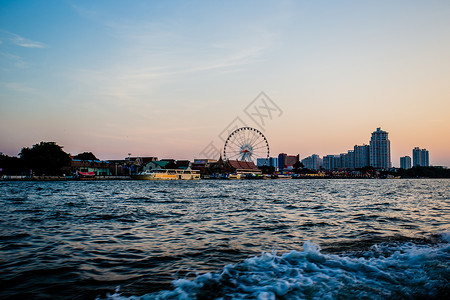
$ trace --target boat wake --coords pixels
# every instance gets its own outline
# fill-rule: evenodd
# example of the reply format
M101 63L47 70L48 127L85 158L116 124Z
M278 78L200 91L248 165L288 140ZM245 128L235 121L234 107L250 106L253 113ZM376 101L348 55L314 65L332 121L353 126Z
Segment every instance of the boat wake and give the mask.
M293 251L280 255L276 253L264 253L260 256L249 258L240 263L226 266L219 272L199 275L193 280L181 279L173 281L174 289L140 296L125 297L118 291L106 298L115 300L130 299L272 299L348 299L363 298L376 299L380 298L399 299L445 299L450 295L450 232L441 235L440 242L432 245L407 242L384 243L373 245L368 251L338 255L321 253L319 245L309 242L304 242L303 251Z

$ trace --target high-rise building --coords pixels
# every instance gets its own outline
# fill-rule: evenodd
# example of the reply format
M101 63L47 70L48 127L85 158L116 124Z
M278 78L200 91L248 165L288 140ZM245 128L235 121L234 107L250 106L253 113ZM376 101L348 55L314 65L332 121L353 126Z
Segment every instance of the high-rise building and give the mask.
M400 168L404 169L407 170L405 169L410 169L411 167L411 157L407 156L403 156L405 157L400 157Z
M300 159L299 155L287 155L286 157L285 164L285 168L290 169L292 169L294 165L295 164L300 161L299 157Z
M292 169L295 163L299 162L300 160L300 156L298 155L288 155L285 153L280 153L278 156L278 167L280 170L287 169Z
M369 164L376 169L387 169L391 168L390 142L388 138L388 132L380 130L382 128L377 128L377 130L373 132L370 142L369 153Z
M283 170L285 165L287 154L285 153L280 153L278 156L278 166L279 170Z
M413 167L419 166L423 166L428 167L429 165L429 151L425 149L421 149L418 147L416 147L412 150L413 154Z
M319 156L320 155L314 154L308 157L307 157L301 161L303 163L304 167L313 170L319 170L321 165L321 160Z
M340 154L340 158L341 162L340 161L341 167L341 169L354 169L355 167L355 159L354 150L349 150L347 151L349 152Z
M274 167L277 171L278 167L278 158L274 157L269 157L268 159L264 158L257 158L257 167L261 167L265 165L266 166L270 167Z
M369 145L364 145L360 146L356 145L354 147L354 158L355 162L354 164L354 168L362 168L370 165L369 156Z
M355 168L355 155L354 150L348 150L348 152L347 153L343 153L339 155L327 155L323 157L323 165L322 165L325 170L335 170L346 169L346 170Z
M333 170L340 169L341 167L341 159L339 155L327 155L323 157L323 168L326 170Z

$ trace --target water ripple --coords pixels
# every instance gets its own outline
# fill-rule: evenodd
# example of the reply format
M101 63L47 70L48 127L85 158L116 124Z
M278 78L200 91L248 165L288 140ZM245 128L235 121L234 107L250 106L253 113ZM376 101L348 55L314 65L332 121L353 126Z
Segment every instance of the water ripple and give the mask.
M285 253L300 249L306 239L321 244L322 252L335 254L352 253L347 260L359 254L376 253L370 248L387 242L386 250L398 243L401 250L408 243L430 247L440 242L436 235L450 231L450 180L302 180L280 181L263 181L139 182L135 181L100 182L0 182L0 206L2 210L0 221L0 279L8 288L0 291L0 298L94 298L113 291L120 284L127 295L141 295L171 288L172 279L183 278L198 280L199 273L220 271L228 264L236 264L238 270L244 260L251 256L259 257L263 251ZM292 279L302 271L292 270Z

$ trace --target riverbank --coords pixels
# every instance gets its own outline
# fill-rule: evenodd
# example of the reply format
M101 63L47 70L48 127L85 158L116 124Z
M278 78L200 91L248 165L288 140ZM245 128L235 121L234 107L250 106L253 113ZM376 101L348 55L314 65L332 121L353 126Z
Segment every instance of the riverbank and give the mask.
M72 176L31 176L11 175L3 175L0 179L0 180L5 181L58 181L91 180L131 180L131 176L100 176L100 175L93 178L76 178Z
M201 180L221 181L222 180L270 180L313 179L355 179L353 180L362 179L449 179L446 177L438 178L426 177L412 177L390 176L377 177L365 176L318 176L315 174L311 174L311 176L306 175L298 176L290 176L276 177L266 176L254 177L228 178L201 178ZM97 176L89 178L77 178L70 176L37 176L29 177L31 176L9 175L5 175L0 177L0 181L106 181L129 180L138 180L129 176Z

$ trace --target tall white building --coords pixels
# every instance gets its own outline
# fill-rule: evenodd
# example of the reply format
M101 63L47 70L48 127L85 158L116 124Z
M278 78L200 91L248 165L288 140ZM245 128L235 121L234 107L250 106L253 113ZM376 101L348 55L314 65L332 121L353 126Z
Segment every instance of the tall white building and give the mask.
M370 165L376 169L387 169L391 168L390 140L388 138L388 132L380 130L382 129L377 127L377 130L372 133L369 149L369 161Z
M415 147L412 152L413 152L413 167L419 166L423 166L428 167L429 165L429 151L425 149L420 149L419 147Z

